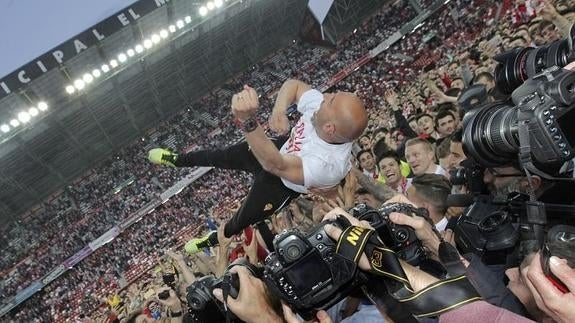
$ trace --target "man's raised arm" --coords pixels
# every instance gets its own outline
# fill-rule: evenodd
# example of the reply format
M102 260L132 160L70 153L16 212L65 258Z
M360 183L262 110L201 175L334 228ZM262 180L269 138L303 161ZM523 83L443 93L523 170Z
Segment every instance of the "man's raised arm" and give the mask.
M289 121L286 115L287 108L292 104L298 102L302 95L302 94L312 88L307 84L294 79L290 79L284 82L278 93L275 104L272 111L269 122L270 129L279 134L286 134L289 130Z
M248 86L244 86L244 90L232 97L232 112L239 122L253 154L264 169L269 172L277 176L285 179L295 184L304 185L303 166L301 159L299 157L290 155L282 155L271 140L267 137L263 129L257 122L255 118L255 114L259 108L258 96L255 90Z

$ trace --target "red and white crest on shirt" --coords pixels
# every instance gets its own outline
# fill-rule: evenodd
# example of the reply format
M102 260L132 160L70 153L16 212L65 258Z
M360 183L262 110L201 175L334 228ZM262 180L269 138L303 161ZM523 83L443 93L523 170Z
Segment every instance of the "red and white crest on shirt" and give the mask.
M290 137L288 141L287 152L288 153L298 152L301 151L302 141L305 138L304 133L304 124L302 120L300 120L296 125L292 131L290 135Z

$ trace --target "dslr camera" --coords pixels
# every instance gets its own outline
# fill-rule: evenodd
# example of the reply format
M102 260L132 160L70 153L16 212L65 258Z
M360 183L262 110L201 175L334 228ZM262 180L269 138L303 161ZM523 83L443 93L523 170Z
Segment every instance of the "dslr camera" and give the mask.
M510 94L528 79L533 77L547 68L554 66L558 66L562 67L575 60L574 42L575 40L575 26L571 26L569 38L558 40L550 44L536 48L529 47L523 48L516 48L498 55L493 58L499 63L496 67L494 75L496 86L500 91L506 94Z
M339 216L338 220L325 221L305 234L297 229L286 230L274 238L273 243L275 252L271 253L265 260L264 280L273 293L288 303L305 319L313 319L316 311L331 307L350 294L353 290L367 282L367 277L358 271L356 264L352 261L336 253L336 244L327 234L324 228L325 224L331 224L344 229L351 224L345 219Z
M463 253L474 253L480 256L485 263L490 264L499 264L506 261L506 256L511 253L516 244L519 239L518 220L521 216L521 211L523 204L529 199L525 195L512 193L508 198L508 201L496 202L489 196L482 195L476 196L473 204L466 209L462 215L458 218L454 231L456 244Z
M187 292L186 297L188 305L188 313L191 321L201 323L208 322L242 322L231 311L227 311L223 304L216 299L213 294L213 290L220 287L226 295L233 298L237 298L239 291L239 279L237 273L231 273L230 269L238 265L246 267L254 276L261 277L261 270L251 264L244 258L239 258L228 267L222 277L217 278L212 275L205 276L195 281L187 287Z
M463 143L466 154L471 157L479 164L485 167L492 167L520 163L534 173L548 179L555 179L553 174L548 174L536 167L559 168L562 164L572 159L575 155L575 130L572 126L575 122L575 72L569 71L556 67L552 67L530 79L512 93L513 105L503 102L495 103L478 108L467 113L464 119Z
M551 175L539 170L536 167L558 168L565 162L575 158L575 128L571 127L575 120L575 72L559 68L575 60L574 42L575 38L575 26L571 26L569 37L538 48L517 48L505 53L500 54L495 58L499 63L495 70L496 87L506 93L511 93L512 104L501 102L484 105L467 113L463 121L464 128L463 143L467 155L472 157L479 165L486 167L493 167L512 164L517 161L533 173L548 179L556 179Z
M374 228L385 245L395 252L399 258L404 260L412 265L417 266L426 256L422 243L417 237L414 230L410 226L396 224L389 220L389 215L394 212L397 212L409 215L415 214L428 219L427 210L420 208L416 208L407 204L393 203L383 205L380 209L375 209L365 204L358 204L348 212L361 221L365 220Z

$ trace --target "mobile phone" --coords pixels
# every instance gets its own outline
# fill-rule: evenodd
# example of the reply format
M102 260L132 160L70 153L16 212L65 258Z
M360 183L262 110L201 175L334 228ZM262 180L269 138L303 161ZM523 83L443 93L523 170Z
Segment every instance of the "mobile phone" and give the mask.
M544 244L541 250L541 265L544 273L552 284L558 289L564 293L568 293L569 290L565 284L553 274L550 268L549 259L553 256L559 257L567 260L568 264L571 268L575 268L575 259L571 259L565 251L575 248L575 227L566 225L556 225L549 230Z

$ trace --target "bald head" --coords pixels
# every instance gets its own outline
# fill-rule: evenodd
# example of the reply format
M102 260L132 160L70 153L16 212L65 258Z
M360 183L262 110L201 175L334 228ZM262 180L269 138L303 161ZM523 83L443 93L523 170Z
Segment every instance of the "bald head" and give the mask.
M354 94L347 92L340 92L336 94L334 102L334 118L332 119L336 127L337 135L348 139L352 141L360 137L363 133L368 123L368 114L362 101Z

